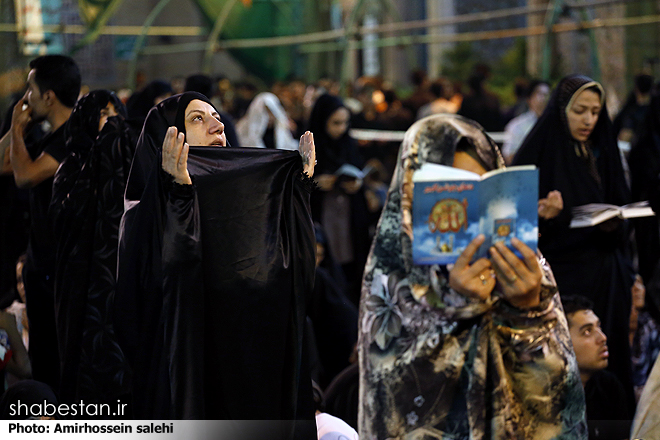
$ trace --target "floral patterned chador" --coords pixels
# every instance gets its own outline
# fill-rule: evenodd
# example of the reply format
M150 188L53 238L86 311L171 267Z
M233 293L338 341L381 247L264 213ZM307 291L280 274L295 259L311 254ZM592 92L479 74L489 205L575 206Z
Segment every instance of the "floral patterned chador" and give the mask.
M581 439L586 437L584 396L566 322L552 274L544 259L538 255L544 273L540 305L523 311L511 305L495 290L487 301L469 299L453 291L448 284L450 266L413 266L409 230L413 172L426 162L452 165L457 145L467 142L480 161L490 170L504 165L496 146L476 123L458 116L436 115L417 122L408 130L400 150L397 167L365 271L360 309L359 351L360 359L360 392L359 423L360 439L383 439Z

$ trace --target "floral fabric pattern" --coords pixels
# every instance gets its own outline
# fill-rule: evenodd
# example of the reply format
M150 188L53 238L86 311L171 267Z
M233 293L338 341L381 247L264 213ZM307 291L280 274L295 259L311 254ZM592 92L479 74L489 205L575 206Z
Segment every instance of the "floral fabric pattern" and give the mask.
M398 163L367 265L363 282L359 324L360 390L359 423L360 438L369 440L382 439L586 439L584 396L566 322L552 274L544 259L539 254L539 262L544 272L540 305L528 310L517 309L501 299L496 289L488 301L480 301L463 297L448 287L449 268L441 266L416 266L412 264L409 211L412 201L412 172L426 161L452 165L457 144L467 141L475 148L481 162L491 169L504 165L498 149L477 124L459 116L437 115L420 120L408 130L400 151Z

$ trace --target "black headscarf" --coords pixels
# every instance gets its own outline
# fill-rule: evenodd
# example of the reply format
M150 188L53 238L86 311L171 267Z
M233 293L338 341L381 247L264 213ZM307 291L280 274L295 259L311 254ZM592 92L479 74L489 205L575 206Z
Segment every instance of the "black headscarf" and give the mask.
M540 235L539 246L545 254L555 249L579 248L598 239L593 228L567 230L572 216L572 208L591 203L606 203L618 205L629 203L630 196L625 179L617 144L606 108L602 86L590 78L580 75L572 75L563 78L557 86L544 112L523 142L513 161L513 165L533 164L540 168L539 197L546 197L551 190L559 190L562 195L564 208L558 217L550 221L539 220ZM591 88L599 93L602 105L598 120L584 149L570 134L566 111L572 101L581 91ZM548 228L561 232L552 233Z
M127 200L139 200L146 184L146 180L151 173L154 166L160 167L160 161L155 159L160 157L162 145L168 127L175 126L181 132L185 133L185 109L192 100L197 99L213 105L208 98L198 92L186 92L166 99L151 110L142 129L138 142L141 147L136 149L137 156L132 169L126 195Z
M126 211L123 218L119 251L118 288L115 304L119 336L135 371L134 404L137 418L181 418L313 420L311 382L302 351L306 296L311 294L315 262L314 233L309 213L309 189L301 179L302 163L297 151L190 146L187 166L195 185L177 185L161 168L161 145L168 127L174 125L184 131L183 115L189 102L196 98L208 102L203 95L187 92L162 101L150 111L139 140L125 196Z
M116 112L124 119L127 117L126 108L119 98L113 92L106 90L96 90L88 93L78 100L69 118L65 127L65 137L67 145L67 149L71 152L78 152L84 154L88 152L92 144L99 134L98 128L100 117L100 111L106 107L110 102L114 105Z
M200 93L210 99L212 96L213 81L210 77L202 74L195 75L192 75L186 78L185 88L185 92L192 91ZM227 141L227 146L235 147L237 148L241 146L238 140L234 120L227 112L218 109L218 112L224 125L224 130Z
M89 92L77 102L65 127L66 146L69 154L62 162L55 175L49 213L56 245L55 300L56 321L61 365L61 386L60 396L63 403L72 403L81 399L91 402L112 402L130 390L130 376L127 363L114 335L110 306L114 294L119 224L123 213L123 195L131 164L137 136L124 119L126 113L122 104L114 94L106 90ZM120 116L110 117L100 132L98 128L101 111L109 102L113 103Z
M313 132L316 148L316 155L318 163L315 173L320 174L332 174L341 166L346 163L353 165L359 168L363 167L363 162L359 154L355 140L350 137L348 129L339 139L331 139L328 135L326 129L327 122L331 115L337 110L341 108L346 108L342 101L337 97L327 94L323 94L316 101L310 115L309 124L309 131Z

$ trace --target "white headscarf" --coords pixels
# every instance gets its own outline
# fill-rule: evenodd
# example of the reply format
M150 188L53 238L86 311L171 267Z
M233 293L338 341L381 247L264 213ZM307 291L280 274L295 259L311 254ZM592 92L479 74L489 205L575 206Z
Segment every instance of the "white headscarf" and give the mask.
M298 150L298 143L293 137L289 127L289 119L277 96L269 92L265 92L257 95L251 103L245 115L240 119L236 125L237 134L241 145L248 147L256 147L265 148L263 137L268 125L269 117L268 109L273 114L276 120L275 125L275 146L277 149L294 150Z

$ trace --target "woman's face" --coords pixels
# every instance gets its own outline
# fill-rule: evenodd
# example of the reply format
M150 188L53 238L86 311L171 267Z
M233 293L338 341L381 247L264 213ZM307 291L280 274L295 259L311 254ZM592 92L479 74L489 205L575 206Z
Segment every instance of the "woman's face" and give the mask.
M591 134L598 120L599 114L601 110L601 100L599 94L592 90L586 89L579 94L573 101L571 106L567 110L567 119L571 136L577 141L582 142L586 142Z
M486 173L486 169L475 159L467 153L462 151L457 151L454 156L454 160L453 167L473 172L482 175Z
M99 134L106 123L109 117L113 117L118 115L118 114L114 105L112 102L108 102L107 106L100 110L99 127Z
M195 99L190 102L185 111L185 119L186 141L189 145L198 146L217 146L226 147L226 136L224 132L224 125L221 121L218 113L213 106L206 102Z
M340 107L331 114L327 121L326 126L326 131L328 135L331 139L336 140L342 137L347 130L349 125L350 113L348 109L344 107Z

